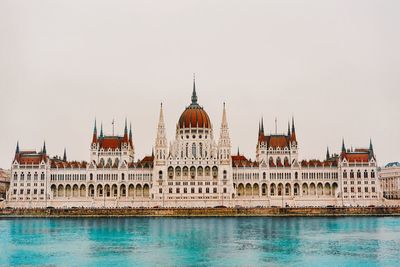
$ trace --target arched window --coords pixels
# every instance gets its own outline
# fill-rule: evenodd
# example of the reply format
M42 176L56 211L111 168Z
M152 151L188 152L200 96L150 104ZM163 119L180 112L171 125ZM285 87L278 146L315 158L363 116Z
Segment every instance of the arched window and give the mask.
M173 178L174 170L172 166L171 165L168 169L168 178L171 179Z
M357 172L357 178L361 178L361 171L359 169Z
M93 180L93 173L90 173L90 180Z
M347 178L347 171L345 169L343 173L343 178Z
M34 180L37 180L38 178L38 173L36 171L34 174Z
M295 172L295 179L298 179L298 172Z
M121 175L121 180L125 180L125 174L123 172Z
M225 169L223 172L223 179L227 179L227 172Z
M202 157L203 157L203 145L201 142L199 145L199 156Z
M159 179L162 179L163 178L163 174L161 170L159 172Z
M41 176L41 177L42 182L45 178L45 175L42 171Z
M364 178L368 178L368 171L366 169L364 172Z
M263 179L266 179L266 172L263 172Z
M31 174L32 173L28 172L27 179L29 182L31 179Z
M14 179L16 182L18 175L15 171L14 175Z
M197 158L196 151L196 145L194 142L192 145L192 157Z
M375 171L373 169L371 172L371 178L375 178Z
M352 169L350 172L350 178L354 178L354 171Z
M188 156L188 143L186 143L186 152L185 150L186 154L186 159Z

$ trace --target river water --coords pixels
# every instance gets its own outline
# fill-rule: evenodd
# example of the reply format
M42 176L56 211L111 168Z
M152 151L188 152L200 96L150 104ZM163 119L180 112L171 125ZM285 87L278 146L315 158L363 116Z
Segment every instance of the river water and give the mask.
M49 266L400 266L400 218L391 217L289 218L267 218L249 217L231 218L123 218L19 219L0 219L0 266L16 266L20 265Z

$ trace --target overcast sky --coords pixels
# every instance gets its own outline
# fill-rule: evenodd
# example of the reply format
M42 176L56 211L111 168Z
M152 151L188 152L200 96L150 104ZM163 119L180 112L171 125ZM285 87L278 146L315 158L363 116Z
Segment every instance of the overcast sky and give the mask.
M45 138L49 155L61 155L65 146L70 160L88 160L94 118L103 122L106 135L112 132L111 121L116 119L116 133L122 134L125 116L132 122L137 159L150 153L155 140L160 101L164 103L165 117L169 142L173 139L177 120L190 101L192 86L192 74L196 73L197 92L200 103L208 113L214 126L214 136L218 138L224 100L226 104L233 152L239 147L241 152L254 160L259 118L263 115L266 132L275 132L274 121L277 116L279 132L286 131L288 118L295 117L301 159L324 158L328 145L331 152L340 152L342 136L348 147L367 147L372 138L379 165L400 160L400 1L265 1L98 1L8 1L0 0L0 167L9 169L18 139L21 149L40 149Z

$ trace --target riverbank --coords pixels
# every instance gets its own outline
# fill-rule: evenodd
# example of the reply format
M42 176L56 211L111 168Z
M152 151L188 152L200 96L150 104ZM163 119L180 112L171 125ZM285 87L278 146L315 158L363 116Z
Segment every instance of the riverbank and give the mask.
M142 208L132 209L126 208L122 209L83 209L79 208L69 209L0 209L0 218L15 217L148 217L221 217L225 216L229 217L240 216L264 216L271 217L280 216L284 217L303 216L325 216L329 217L342 216L400 216L400 207L341 207L319 208L317 207L303 208Z

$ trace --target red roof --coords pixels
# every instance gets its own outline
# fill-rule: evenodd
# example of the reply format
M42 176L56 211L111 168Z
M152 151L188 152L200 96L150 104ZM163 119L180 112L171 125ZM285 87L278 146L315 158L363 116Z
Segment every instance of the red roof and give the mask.
M232 166L235 167L247 167L258 166L258 164L257 162L253 162L245 157L246 156L240 155L234 155L236 156L231 156L232 160Z
M38 153L35 151L21 151L15 155L15 159L19 164L36 165L40 164L42 161L42 160L46 162L47 158L46 154L42 153Z
M119 136L107 136L103 137L98 138L98 142L100 146L100 148L106 149L110 149L114 150L118 148L119 149L121 149L122 145L124 142L124 138Z
M365 152L346 152L342 153L342 158L344 158L349 162L369 162L369 153Z
M285 135L270 135L264 136L262 133L259 137L259 142L263 142L266 143L268 148L271 147L275 149L279 147L280 148L290 147L289 141L290 139L290 137Z
M198 127L203 128L211 128L211 123L208 115L201 106L189 106L181 115L178 123L180 128L187 128L192 127L194 128L198 126Z

